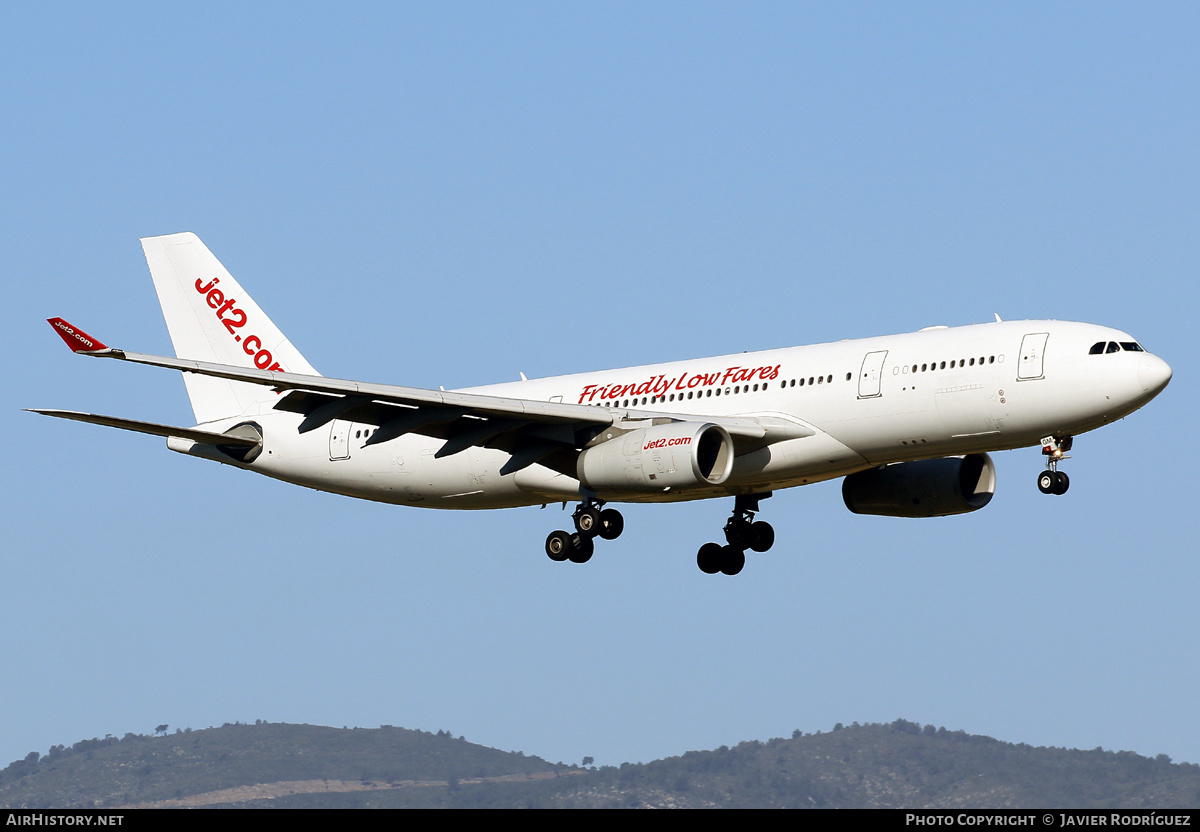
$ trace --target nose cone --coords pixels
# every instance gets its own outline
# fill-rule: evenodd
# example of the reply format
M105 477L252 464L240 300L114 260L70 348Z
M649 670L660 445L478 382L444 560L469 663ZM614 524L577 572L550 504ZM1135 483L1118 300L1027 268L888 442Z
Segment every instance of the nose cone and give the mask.
M1168 364L1157 356L1146 354L1140 360L1138 374L1139 381L1145 392L1151 396L1157 395L1161 390L1165 388L1172 377L1172 371Z

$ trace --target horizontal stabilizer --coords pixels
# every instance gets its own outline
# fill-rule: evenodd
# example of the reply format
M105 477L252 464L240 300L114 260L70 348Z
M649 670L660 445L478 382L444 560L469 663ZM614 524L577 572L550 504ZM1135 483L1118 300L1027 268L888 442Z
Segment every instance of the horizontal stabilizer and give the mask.
M54 417L90 423L147 434L188 439L196 442L228 447L252 448L260 444L262 439L190 428L185 428L114 417L71 411L47 409L28 409L28 411Z

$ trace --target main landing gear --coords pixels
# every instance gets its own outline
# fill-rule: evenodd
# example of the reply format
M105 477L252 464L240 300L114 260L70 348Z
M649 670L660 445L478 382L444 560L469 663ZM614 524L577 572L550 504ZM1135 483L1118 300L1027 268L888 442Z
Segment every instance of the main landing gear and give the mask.
M622 533L624 525L623 516L615 509L601 509L603 501L589 499L580 504L573 515L575 533L559 530L553 532L547 537L545 547L547 555L553 560L559 562L567 560L576 563L584 563L591 559L594 549L594 537L599 537L606 540L616 539Z
M1042 493L1060 495L1065 494L1069 487L1069 479L1066 473L1058 470L1058 463L1070 457L1065 453L1071 450L1073 443L1073 437L1067 436L1060 438L1050 436L1041 440L1042 452L1047 458L1047 469L1038 475L1038 488Z
M761 553L769 550L774 543L775 535L772 526L766 522L753 520L754 513L759 511L759 501L771 497L771 492L760 494L735 496L735 505L733 513L724 528L727 545L723 546L717 543L706 543L700 549L697 556L697 563L700 569L707 574L722 573L728 575L737 575L746 563L745 552L747 548Z

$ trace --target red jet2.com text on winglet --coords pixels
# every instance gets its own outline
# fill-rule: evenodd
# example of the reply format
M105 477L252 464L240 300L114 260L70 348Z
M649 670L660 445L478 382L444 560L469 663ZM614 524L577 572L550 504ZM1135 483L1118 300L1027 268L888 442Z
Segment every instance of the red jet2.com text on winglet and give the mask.
M74 352L93 352L109 349L106 345L59 317L46 319L59 335Z

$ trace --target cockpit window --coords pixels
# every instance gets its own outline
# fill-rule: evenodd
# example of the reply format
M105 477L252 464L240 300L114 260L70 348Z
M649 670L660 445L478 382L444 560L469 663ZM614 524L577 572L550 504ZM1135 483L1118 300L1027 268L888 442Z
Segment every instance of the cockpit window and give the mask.
M1102 341L1096 343L1091 347L1089 351L1089 355L1098 355L1104 353L1106 343Z
M1109 354L1119 352L1120 348L1116 342L1108 342L1106 352Z
M1120 345L1123 350L1133 352L1144 352L1143 348L1136 342L1120 342Z

